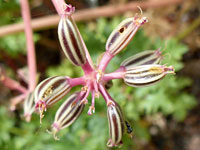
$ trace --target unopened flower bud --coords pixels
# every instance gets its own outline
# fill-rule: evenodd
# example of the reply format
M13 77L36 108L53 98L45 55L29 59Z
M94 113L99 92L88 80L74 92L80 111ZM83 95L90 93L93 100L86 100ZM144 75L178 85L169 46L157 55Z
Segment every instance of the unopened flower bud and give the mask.
M67 57L70 61L72 63L77 66L80 66L86 63L85 45L84 44L81 36L76 25L71 16L71 14L67 14L69 15L62 15L59 23L58 30L58 35L59 39L62 49ZM72 12L68 10L68 11L72 13L73 11Z
M134 67L130 69L127 69L124 76L124 80L126 84L130 86L137 87L151 85L159 81L164 78L167 74L174 74L174 68L172 66L168 67L163 65L144 65L140 66Z
M133 18L128 18L121 22L113 31L110 35L107 41L106 46L106 50L109 51L110 54L115 55L121 51L131 40L140 26L144 24L147 20L146 17L131 17Z
M65 76L54 76L56 77L51 77L46 79L39 84L36 88L34 93L36 106L34 107L39 108L39 109L41 117L42 119L43 111L47 110L46 109L48 105L49 106L55 103L61 99L69 92L71 88L68 82L68 80L69 78Z
M107 114L109 126L110 139L108 140L107 145L109 147L118 146L122 145L122 138L124 133L125 127L125 123L122 112L120 108L116 102L115 105L112 105L112 104L108 106L107 110Z
M128 69L138 66L143 65L158 64L160 63L162 58L161 51L159 50L153 51L155 50L146 50L146 51L139 53L128 58L122 62L120 66L124 66L127 70Z
M85 105L82 103L81 105L79 100L75 106L72 107L73 102L76 101L78 96L79 96L80 92L72 95L60 106L56 113L54 123L52 125L52 133L53 133L55 138L56 138L55 134L60 130L65 128L69 126L77 120L83 110ZM83 97L79 97L80 99Z

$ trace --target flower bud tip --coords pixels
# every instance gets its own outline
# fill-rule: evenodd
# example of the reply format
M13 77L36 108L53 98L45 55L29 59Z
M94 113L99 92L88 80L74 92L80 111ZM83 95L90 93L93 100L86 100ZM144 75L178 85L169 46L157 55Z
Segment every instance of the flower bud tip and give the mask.
M72 15L75 11L75 6L74 8L71 4L67 5L69 4L64 4L63 7L64 7L64 11L66 15Z

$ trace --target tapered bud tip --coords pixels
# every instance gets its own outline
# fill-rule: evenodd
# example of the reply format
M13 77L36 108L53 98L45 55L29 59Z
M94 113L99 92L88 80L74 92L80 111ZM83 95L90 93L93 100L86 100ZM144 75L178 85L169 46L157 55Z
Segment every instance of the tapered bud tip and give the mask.
M93 115L91 114L95 113L95 107L94 106L90 106L89 110L88 111L88 115Z
M31 118L31 114L27 113L23 115L25 116L24 117L26 122L30 122Z
M53 135L53 136L55 140L59 140L59 139L56 135L57 133L60 129L59 125L55 122L52 124L52 130L51 131L47 130L48 133Z
M59 126L55 121L52 125L52 129L56 131L57 133L60 129L60 127Z
M161 56L162 55L161 48L157 48L159 49L155 50L155 54L158 56Z
M43 112L47 110L46 109L47 106L45 101L40 100L36 103L35 108L35 109L39 109L40 117L40 125L42 122L42 118L44 117Z
M147 17L139 17L137 16L133 19L135 19L136 24L141 25L142 25L148 22L148 21Z
M142 17L139 21L139 23L143 25L144 24L148 22L148 21L147 17Z
M116 144L112 142L112 139L109 139L107 143L107 146L110 147L118 147L118 148L122 147L123 143L124 142L120 141L119 144Z
M92 112L89 108L88 112L88 116L89 114L91 117L92 113Z
M168 74L171 74L169 73L174 74L175 74L175 68L174 70L173 66L168 66L170 67L164 67L164 71Z
M64 13L68 16L72 15L75 11L75 7L73 7L70 3L69 5L65 4L64 5Z
M46 105L45 101L40 100L36 103L35 108L38 109L44 109L46 112Z

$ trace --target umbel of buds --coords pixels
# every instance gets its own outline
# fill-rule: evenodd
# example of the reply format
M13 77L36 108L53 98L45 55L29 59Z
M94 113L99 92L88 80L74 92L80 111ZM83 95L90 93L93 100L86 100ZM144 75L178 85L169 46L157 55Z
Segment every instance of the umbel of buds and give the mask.
M132 131L131 126L125 120L119 105L115 102L105 88L110 88L113 79L123 79L127 85L135 87L142 87L151 85L156 83L162 79L168 74L174 74L174 69L172 66L168 67L160 64L163 58L160 49L154 50L147 50L130 57L123 61L117 70L111 73L106 73L105 71L109 63L113 57L123 50L130 41L141 26L148 22L147 18L140 15L130 18L128 18L121 22L113 31L110 35L106 43L106 50L100 60L98 66L94 66L91 58L80 33L72 17L72 14L76 9L70 5L65 4L61 4L62 7L64 5L62 12L59 12L60 16L60 21L58 27L58 36L62 49L70 62L74 65L82 68L84 72L84 76L76 78L72 78L65 76L50 77L40 83L36 88L34 92L35 105L35 109L40 111L40 118L44 117L44 112L47 108L63 98L75 86L82 85L81 91L71 95L60 107L56 113L55 119L52 125L52 131L51 131L56 139L58 138L54 135L59 131L69 126L77 120L88 101L87 97L91 92L91 106L89 106L88 115L95 113L95 98L99 98L100 94L103 96L107 106L107 113L110 135L107 145L110 147L122 145L122 138L126 130L129 135ZM24 105L31 106L32 101L31 94L29 100Z

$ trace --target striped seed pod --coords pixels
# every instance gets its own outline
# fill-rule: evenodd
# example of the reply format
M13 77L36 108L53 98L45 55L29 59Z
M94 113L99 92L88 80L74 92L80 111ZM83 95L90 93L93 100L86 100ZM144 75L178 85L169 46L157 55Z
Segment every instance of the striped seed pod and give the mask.
M161 51L159 50L153 51L155 50L146 50L146 51L139 53L126 59L122 62L120 66L124 66L126 69L130 69L137 66L144 65L156 64L160 64L162 57Z
M153 84L159 81L165 77L165 75L170 74L174 74L174 68L171 66L167 67L163 65L156 65L152 64L154 65L145 65L134 67L130 69L126 70L124 78L125 83L130 86L137 87L145 86Z
M71 88L68 82L68 80L69 78L65 76L54 76L56 77L51 77L46 79L39 84L36 88L34 93L35 99L36 107L39 107L39 110L41 106L40 105L41 103L45 105L46 105L45 108L46 110L46 106L49 106L53 104L64 97L70 90Z
M34 96L33 92L32 92L30 93L29 93L24 101L23 107L24 111L24 116L26 121L29 122L31 120L31 116L35 109Z
M75 106L72 107L73 102L76 101L78 96L79 96L80 92L79 92L70 96L59 108L56 113L54 123L52 125L52 133L53 133L55 138L56 138L55 134L60 130L65 128L69 126L74 122L77 120L84 108L85 104L80 104L80 100ZM79 98L83 98L83 96Z
M110 35L107 41L106 46L106 50L109 51L110 54L115 55L120 52L123 48L125 48L128 43L130 42L134 35L141 25L142 25L148 21L146 18L146 17L139 18L137 17L131 17L133 18L128 18L121 22L113 31Z
M116 102L115 105L112 105L112 104L108 106L107 110L107 114L109 126L109 130L110 138L107 143L108 148L109 147L118 146L122 145L122 139L125 129L125 123L122 112L118 104Z
M80 66L86 63L85 45L84 44L81 36L75 23L71 17L71 15L62 15L59 23L58 30L58 35L59 39L62 49L67 57L73 65Z

